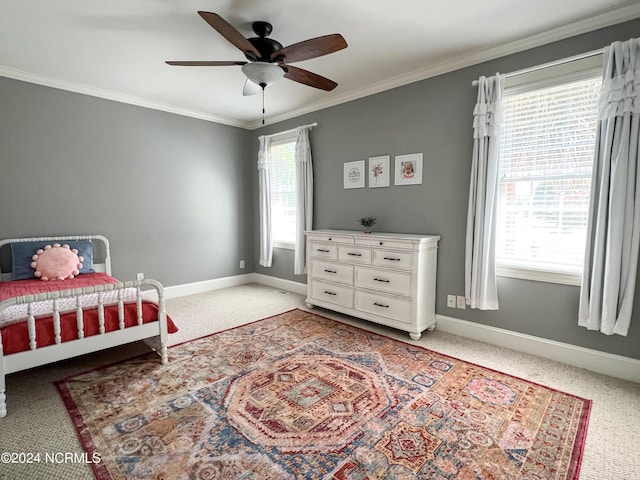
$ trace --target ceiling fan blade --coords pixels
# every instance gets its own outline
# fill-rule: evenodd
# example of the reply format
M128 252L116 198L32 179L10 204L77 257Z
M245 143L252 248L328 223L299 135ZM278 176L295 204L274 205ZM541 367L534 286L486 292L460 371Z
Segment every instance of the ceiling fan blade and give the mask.
M215 13L200 11L197 13L211 26L227 40L243 52L251 52L258 59L262 58L257 49L234 27L221 17Z
M249 63L244 61L166 61L165 63L175 66L227 66L238 65L240 66Z
M271 56L272 61L277 59L280 55L284 55L287 63L296 62L314 58L336 52L348 46L344 38L338 33L314 38L288 46L274 52Z
M285 71L284 77L296 82L301 83L316 88L327 91L333 90L338 84L331 80L306 70L288 65L281 64L281 65Z
M247 79L245 82L243 89L243 96L249 96L254 95L260 92L262 89L260 86L251 81Z

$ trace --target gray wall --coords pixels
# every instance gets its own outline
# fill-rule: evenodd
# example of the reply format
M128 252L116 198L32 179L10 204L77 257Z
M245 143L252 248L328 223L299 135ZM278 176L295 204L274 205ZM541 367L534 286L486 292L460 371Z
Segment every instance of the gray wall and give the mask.
M440 234L437 313L640 359L640 317L636 314L627 338L590 332L576 326L578 287L499 278L501 308L497 313L447 309L446 294L464 294L464 239L471 152L471 115L477 91L469 83L478 76L513 71L603 47L613 41L638 36L640 20L634 21L429 79L250 132L236 128L90 97L0 77L0 237L97 233L105 234L112 242L115 275L126 280L141 272L170 286L255 271L305 283L305 276L294 276L292 251L275 250L273 269L258 267L258 214L256 158L257 137L317 121L320 125L312 131L315 184L315 228L358 229L356 220L363 215L376 215L379 231ZM342 189L342 163L378 155L394 155L424 152L423 185L372 189ZM239 259L246 259L246 270L238 269ZM636 312L640 312L640 291L636 296Z
M0 237L100 233L111 240L114 274L121 279L133 279L138 271L169 286L244 273L253 269L251 179L248 173L250 131L17 81L0 77ZM246 259L247 269L238 269L240 259Z
M636 295L636 312L628 337L608 336L577 327L578 287L504 278L498 278L500 310L495 312L449 309L446 304L446 294L464 295L464 248L468 194L472 148L472 113L478 91L470 85L473 79L498 72L506 73L601 48L616 40L624 40L636 36L640 28L640 19L436 77L262 128L254 132L252 157L257 156L257 136L286 130L306 123L319 122L310 135L314 162L315 201L314 228L359 229L356 220L365 215L377 216L377 231L438 234L442 237L439 245L437 287L437 313L540 337L640 359L640 291ZM343 189L343 163L379 155L397 155L424 152L423 184L372 189ZM291 251L275 250L273 269L262 268L256 263L256 272L306 283L305 276L293 276L293 256ZM257 195L254 199L254 229L258 232ZM254 172L254 189L257 193L257 174ZM257 236L253 255L258 258Z

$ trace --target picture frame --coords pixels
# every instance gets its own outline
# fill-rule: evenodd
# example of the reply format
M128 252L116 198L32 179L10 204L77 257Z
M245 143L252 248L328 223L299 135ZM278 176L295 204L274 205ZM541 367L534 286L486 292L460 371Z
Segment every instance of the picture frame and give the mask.
M389 168L390 162L390 156L384 156L370 157L368 160L368 184L369 188L389 187L390 182L390 172Z
M414 153L416 154L411 154L396 156L394 168L395 174L394 179L395 185L409 185L422 184L422 173L423 153Z
M360 188L364 188L365 184L365 160L358 160L360 161L346 162L344 165L344 189Z

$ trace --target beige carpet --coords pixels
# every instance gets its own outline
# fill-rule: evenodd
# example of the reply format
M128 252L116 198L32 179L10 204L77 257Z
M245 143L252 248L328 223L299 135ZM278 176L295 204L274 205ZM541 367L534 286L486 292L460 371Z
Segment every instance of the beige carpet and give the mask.
M425 334L417 343L427 348L531 380L593 400L593 404L580 480L627 480L640 479L640 384L626 382L543 359L436 331ZM45 453L82 453L69 417L52 382L69 375L144 352L145 344L135 344L7 376L8 416L0 421L0 452L39 452L43 461ZM252 284L171 300L166 305L181 331L170 339L175 344L294 308L305 308L302 296ZM58 455L59 463L17 464L0 464L0 479L15 480L52 479L89 479L94 477L87 465L64 460L64 456ZM318 309L320 314L409 342L408 334Z

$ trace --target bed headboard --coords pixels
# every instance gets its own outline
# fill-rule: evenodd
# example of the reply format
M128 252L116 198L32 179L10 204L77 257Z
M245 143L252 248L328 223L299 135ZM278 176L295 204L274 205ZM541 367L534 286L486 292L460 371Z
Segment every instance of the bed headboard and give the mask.
M64 241L90 240L93 246L93 257L92 268L97 272L104 272L111 275L111 260L110 255L109 242L107 238L101 235L71 235L69 236L59 236L20 238L6 239L0 240L0 254L2 254L2 259L8 259L4 262L0 262L0 281L4 281L11 280L11 271L5 272L1 267L8 264L10 269L12 264L11 257L11 250L10 245L14 243L27 242L62 243L63 245Z

